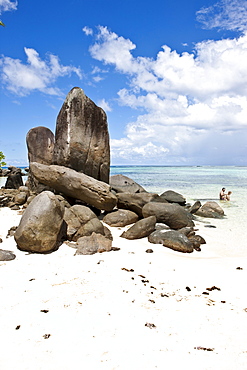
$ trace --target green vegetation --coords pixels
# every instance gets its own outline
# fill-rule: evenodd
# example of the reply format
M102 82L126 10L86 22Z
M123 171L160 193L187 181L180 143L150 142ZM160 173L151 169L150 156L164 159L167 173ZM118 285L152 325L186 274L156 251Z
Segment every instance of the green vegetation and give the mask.
M5 27L5 25L0 19L0 25Z
M5 159L5 157L2 151L0 151L0 169L2 166L6 166L6 164L3 160Z

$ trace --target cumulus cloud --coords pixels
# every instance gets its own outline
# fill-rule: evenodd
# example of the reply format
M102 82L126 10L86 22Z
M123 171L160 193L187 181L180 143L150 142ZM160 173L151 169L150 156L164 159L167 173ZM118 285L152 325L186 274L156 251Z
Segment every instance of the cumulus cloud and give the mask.
M18 9L17 8L18 2L16 1L4 0L0 0L0 14L1 14L6 11L10 11Z
M216 28L229 30L234 31L247 31L247 0L222 0L209 7L204 7L196 13L197 21L201 22L205 29L211 29Z
M41 59L37 51L31 48L23 48L27 57L27 62L24 64L21 60L3 56L0 61L2 80L8 90L15 94L22 96L28 95L32 91L36 90L51 95L61 95L61 91L53 85L59 77L63 77L71 74L72 73L76 73L79 78L82 78L82 74L79 68L71 66L63 66L56 55L49 54L46 60Z
M88 36L89 35L93 35L93 30L87 26L84 26L82 29L83 32Z
M111 65L119 72L128 77L128 85L118 91L119 104L130 107L145 113L139 115L136 121L128 123L126 130L126 137L112 141L112 152L115 157L126 159L126 155L141 159L160 156L164 159L168 157L185 156L194 154L188 148L191 142L197 142L193 146L194 150L215 134L230 135L237 130L247 130L247 33L235 38L215 41L211 40L198 43L192 53L187 52L180 54L165 45L155 58L135 57L131 53L136 47L131 41L120 36L104 27L99 27L95 42L90 48L91 56L107 65Z
M112 110L112 108L111 108L109 103L104 99L100 100L97 104L98 106L102 108L105 112L111 112Z

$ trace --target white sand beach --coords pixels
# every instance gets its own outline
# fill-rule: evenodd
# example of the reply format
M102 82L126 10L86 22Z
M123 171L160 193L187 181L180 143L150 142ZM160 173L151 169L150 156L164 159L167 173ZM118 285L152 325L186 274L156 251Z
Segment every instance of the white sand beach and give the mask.
M197 222L198 233L206 239L207 244L202 246L202 251L184 254L167 249L160 245L151 244L145 239L130 241L119 237L122 231L117 228L111 228L114 238L113 245L121 250L87 256L74 256L75 250L64 243L56 252L47 255L29 254L18 250L13 237L6 238L8 229L12 226L17 226L21 217L18 212L3 207L0 211L0 236L3 241L0 245L0 249L11 250L16 254L16 260L0 263L0 319L1 351L0 370L44 369L48 370L95 369L127 369L131 370L144 369L220 369L224 370L247 369L247 297L246 293L247 273L247 259L244 255L234 256L224 255L224 251L228 249L227 243L238 243L238 234L231 238L224 238L220 228L205 228L203 223ZM154 253L145 253L148 248Z

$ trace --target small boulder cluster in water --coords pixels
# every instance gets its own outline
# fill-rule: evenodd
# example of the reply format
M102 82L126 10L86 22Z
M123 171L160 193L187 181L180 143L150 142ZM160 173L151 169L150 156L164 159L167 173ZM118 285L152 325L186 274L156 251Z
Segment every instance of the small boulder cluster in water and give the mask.
M113 238L110 230L106 225L113 227L123 227L132 225L121 234L122 238L133 240L147 237L150 243L159 244L180 252L190 253L195 250L199 251L205 240L196 234L194 221L196 216L207 217L222 217L224 213L221 207L215 202L208 202L203 205L198 201L192 206L186 204L186 200L182 195L170 190L160 195L147 192L144 188L128 177L121 175L109 176L110 168L110 159L109 136L105 112L91 101L80 88L74 88L69 93L57 118L55 137L50 130L44 127L37 127L30 130L27 135L27 142L29 161L29 173L26 185L18 184L12 185L16 190L8 189L7 183L0 193L0 206L7 206L14 209L21 207L23 214L19 225L14 232L14 238L20 250L37 253L48 253L56 250L64 242L76 249L75 254L87 254L115 250L112 245ZM0 260L4 259L2 250Z

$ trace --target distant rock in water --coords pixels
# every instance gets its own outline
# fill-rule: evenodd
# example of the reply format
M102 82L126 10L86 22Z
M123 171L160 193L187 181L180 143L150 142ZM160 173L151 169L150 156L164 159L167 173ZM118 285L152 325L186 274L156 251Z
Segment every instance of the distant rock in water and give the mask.
M23 183L21 170L22 169L11 166L10 168L9 166L10 171L11 171L8 175L5 185L5 189L17 189L21 186L23 186Z
M83 173L96 179L104 182L109 183L110 161L110 154L109 137L106 113L86 96L81 88L75 86L67 96L57 118L53 162L54 164L67 167Z

